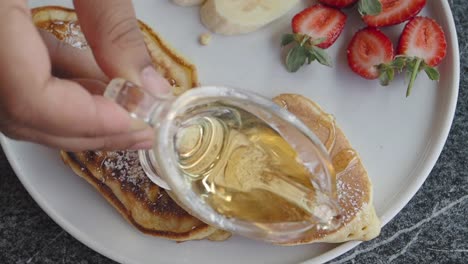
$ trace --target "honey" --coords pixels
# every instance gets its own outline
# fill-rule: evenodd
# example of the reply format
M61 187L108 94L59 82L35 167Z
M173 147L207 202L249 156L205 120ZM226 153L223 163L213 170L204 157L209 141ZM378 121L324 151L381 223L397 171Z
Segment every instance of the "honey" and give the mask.
M191 185L193 190L207 203L219 213L226 216L252 222L261 223L299 222L312 220L314 213L317 208L315 189L310 181L312 174L298 160L298 155L291 145L275 130L259 118L243 110L230 106L223 106L217 107L211 106L204 110L197 109L199 113L183 122L176 136L176 149L180 169L185 178Z

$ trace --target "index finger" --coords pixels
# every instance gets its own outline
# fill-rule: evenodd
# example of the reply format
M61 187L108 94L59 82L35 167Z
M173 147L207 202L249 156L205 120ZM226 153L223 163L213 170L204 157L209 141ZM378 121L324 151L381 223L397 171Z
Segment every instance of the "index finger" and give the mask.
M110 78L121 77L125 78L137 84L142 85L141 78L142 73L145 68L152 67L152 62L147 50L143 37L138 24L133 6L131 0L75 0L74 4L82 30L93 52L95 58L100 67Z
M130 131L132 122L128 114L116 104L100 96L93 96L77 83L58 79L51 76L51 66L47 50L31 20L25 2L8 0L0 2L0 24L5 25L0 28L0 39L2 39L2 47L0 51L0 69L0 114L11 122L27 127L33 127L51 134L62 136L92 136L116 134Z

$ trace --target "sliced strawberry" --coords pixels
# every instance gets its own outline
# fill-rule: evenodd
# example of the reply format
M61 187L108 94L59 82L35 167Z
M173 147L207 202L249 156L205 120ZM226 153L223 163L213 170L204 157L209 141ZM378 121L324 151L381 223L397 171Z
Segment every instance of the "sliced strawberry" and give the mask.
M445 57L447 45L444 32L440 25L433 19L426 17L414 17L405 27L399 41L398 50L397 54L412 57L417 57L423 59L425 63L431 66L437 66L442 60Z
M292 20L292 26L294 34L285 34L282 39L281 45L286 46L293 43L292 47L289 51L286 57L286 67L288 71L295 72L306 63L309 64L316 60L318 62L323 65L332 66L331 59L324 49L330 47L336 40L343 30L346 20L346 15L337 9L318 4L306 9L294 16Z
M426 0L380 0L382 7L382 11L377 15L364 15L363 19L366 24L373 27L380 27L393 25L401 23L417 15L422 9L426 5Z
M349 6L357 2L359 0L320 0L318 1L329 6L340 8L348 7Z
M394 58L394 49L391 40L383 33L379 29L369 27L359 30L353 37L347 48L348 63L350 67L354 72L367 79L375 79L380 78L382 84L386 85L393 79L395 71L392 62Z
M382 10L382 6L380 2L380 0L319 0L320 3L333 7L338 8L345 8L350 6L356 3L357 2L359 2L358 7L359 12L363 15L375 15L379 14Z
M306 9L294 16L292 23L293 32L308 35L312 40L323 39L317 46L325 49L331 46L336 40L342 32L346 22L346 15L339 10L329 7L323 5L317 4Z
M433 67L438 65L446 55L447 43L442 27L433 19L426 17L415 17L406 25L400 38L398 48L398 57L403 58L407 66L407 75L409 79L409 83L407 92L407 96L409 96L413 85L418 73L423 69L431 80L439 80L439 72Z

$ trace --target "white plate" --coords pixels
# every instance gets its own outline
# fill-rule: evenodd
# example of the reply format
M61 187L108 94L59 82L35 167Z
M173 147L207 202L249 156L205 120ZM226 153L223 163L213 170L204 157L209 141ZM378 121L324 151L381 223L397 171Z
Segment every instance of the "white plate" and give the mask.
M364 25L355 13L349 17L344 33L329 51L335 60L335 68L326 68L316 64L304 68L295 74L287 73L280 60L280 36L290 30L289 22L294 12L299 11L300 7L262 30L250 35L231 37L215 36L209 47L201 47L197 42L198 35L206 31L199 22L197 9L176 7L168 1L134 1L138 17L150 25L178 50L198 66L200 77L204 84L222 84L251 89L270 97L283 92L300 93L313 99L334 115L353 145L360 153L374 184L375 206L379 216L385 224L400 211L420 187L433 167L445 143L453 117L457 99L459 80L459 58L457 37L448 1L430 1L422 13L436 19L445 30L448 42L448 55L439 68L442 76L439 83L429 81L422 73L418 79L412 95L406 99L403 78L398 78L390 87L380 87L377 81L367 81L351 73L346 63L345 48L353 33ZM2 137L1 141L6 154L16 173L28 191L43 209L61 226L80 241L102 254L117 261L128 263L232 263L323 263L357 246L357 241L339 245L320 244L291 247L273 246L237 237L221 243L202 241L177 244L166 240L143 235L130 225L87 183L75 175L61 161L57 151L31 144L16 142ZM385 29L395 42L402 26ZM30 5L56 4L63 5L64 1L33 1ZM71 6L71 1L66 1L66 6Z

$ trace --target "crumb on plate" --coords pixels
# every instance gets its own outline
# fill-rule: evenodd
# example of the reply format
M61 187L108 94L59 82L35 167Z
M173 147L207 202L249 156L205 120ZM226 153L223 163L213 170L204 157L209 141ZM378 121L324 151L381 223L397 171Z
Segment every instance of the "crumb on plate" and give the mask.
M211 40L211 34L209 33L203 33L202 35L201 33L199 40L201 45L206 46L210 44Z

